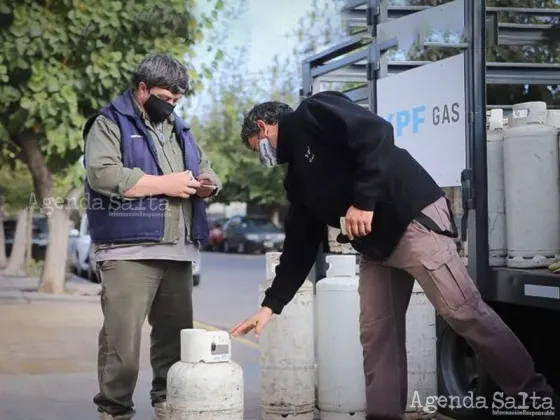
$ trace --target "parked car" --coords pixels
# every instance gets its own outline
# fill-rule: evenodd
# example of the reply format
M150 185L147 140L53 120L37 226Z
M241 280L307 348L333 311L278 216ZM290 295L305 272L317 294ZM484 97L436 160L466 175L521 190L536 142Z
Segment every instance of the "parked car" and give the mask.
M32 258L36 260L44 260L46 254L46 250L48 242L48 226L47 219L43 216L33 216L32 235ZM11 250L14 242L17 220L12 218L4 220L5 249L7 257L11 254Z
M214 251L223 251L224 236L223 233L223 227L227 219L218 219L211 224L208 241L206 249Z
M256 252L263 253L270 251L282 251L285 235L281 229L272 223L268 218L259 216L235 216L228 220L223 229L224 239L223 247L225 252L250 253Z
M89 258L88 258L91 246L91 238L89 234L89 229L87 215L84 214L81 219L79 229L71 229L68 248L68 256L70 269L78 275L81 276L85 276L89 274L90 267L89 266Z

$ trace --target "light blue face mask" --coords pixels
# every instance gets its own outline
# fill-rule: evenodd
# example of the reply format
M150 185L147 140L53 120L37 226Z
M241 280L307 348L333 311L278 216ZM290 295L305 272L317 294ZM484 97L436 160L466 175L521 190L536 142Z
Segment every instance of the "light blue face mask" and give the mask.
M271 168L277 165L277 159L276 150L271 144L268 138L264 138L260 139L258 144L259 148L260 161L262 166L265 167Z

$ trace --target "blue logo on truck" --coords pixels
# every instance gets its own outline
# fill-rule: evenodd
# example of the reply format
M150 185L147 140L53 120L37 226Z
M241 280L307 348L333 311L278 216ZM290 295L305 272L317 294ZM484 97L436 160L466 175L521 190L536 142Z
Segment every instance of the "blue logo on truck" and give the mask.
M450 104L432 106L428 121L426 121L426 117L427 105L421 105L406 109L402 109L388 115L385 119L393 125L395 132L395 137L400 137L406 134L411 135L417 134L426 123L435 126L457 123L460 119L460 109L458 101Z

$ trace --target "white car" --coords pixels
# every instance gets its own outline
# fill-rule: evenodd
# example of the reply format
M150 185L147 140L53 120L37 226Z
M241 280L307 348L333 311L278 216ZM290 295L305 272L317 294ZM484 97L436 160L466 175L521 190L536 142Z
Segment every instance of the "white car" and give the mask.
M91 243L91 238L89 234L89 230L87 216L83 214L81 220L79 229L71 229L70 233L68 253L69 264L72 271L73 271L80 276L85 276L89 271L89 257L88 259Z

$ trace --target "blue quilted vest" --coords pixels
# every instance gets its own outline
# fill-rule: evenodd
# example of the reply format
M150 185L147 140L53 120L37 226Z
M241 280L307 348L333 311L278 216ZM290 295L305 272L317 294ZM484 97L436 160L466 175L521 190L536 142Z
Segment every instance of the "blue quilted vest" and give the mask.
M166 196L153 196L130 200L120 200L117 196L109 197L93 191L86 178L85 187L88 221L91 239L95 243L117 243L158 242L163 239L166 202ZM123 165L128 168L138 168L148 175L162 175L163 173L158 161L156 148L147 127L134 106L132 94L132 90L128 90L89 119L85 126L83 135L85 139L96 117L101 114L115 123L121 130L121 148ZM199 153L189 128L182 119L175 115L174 130L183 152L185 170L190 170L196 178L199 174ZM193 207L191 233L192 240L198 243L205 243L209 229L204 200L192 195L189 200ZM83 158L87 162L87 155Z

